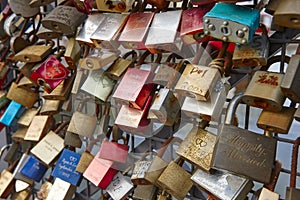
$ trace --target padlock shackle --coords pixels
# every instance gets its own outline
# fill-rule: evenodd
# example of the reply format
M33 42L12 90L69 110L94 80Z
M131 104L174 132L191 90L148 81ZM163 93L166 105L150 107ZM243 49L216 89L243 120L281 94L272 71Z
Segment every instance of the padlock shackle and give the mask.
M299 151L298 153L300 142L300 137L298 137L294 142L293 146L292 155L291 166L290 183L290 187L292 188L296 188L296 183L297 171L298 159L298 155Z
M165 63L170 63L173 58L174 60L177 59L183 59L183 57L175 53L171 53L167 58L165 61ZM174 62L173 60L172 62Z
M229 103L227 108L226 111L224 123L227 124L233 125L234 124L235 114L238 106L242 101L242 99L244 92L239 92L241 93L236 94L231 100Z
M92 99L89 95L88 97L83 98L78 105L77 110L79 112L81 112L83 109L85 105L88 101Z
M158 157L162 158L166 150L170 143L172 143L176 142L181 143L182 141L180 138L171 136L171 137L168 138L162 145L157 154Z
M204 54L204 51L206 48L208 44L208 42L202 42L197 51L192 61L190 62L193 64L198 64L200 60L200 57L201 59L203 52Z
M274 191L278 180L279 178L280 172L282 168L282 163L278 160L276 160L274 165L274 169L272 171L271 178L271 182L267 184L264 184L263 188L264 187L270 190L270 191Z
M176 78L176 74L179 73L180 70L184 68L185 68L185 66L190 62L186 60L181 60L176 66L173 72L173 74L170 78L167 83L166 88L169 89L172 87L173 83L174 82Z
M69 125L70 121L65 121L63 122L53 131L57 134L62 130L68 125Z
M133 63L136 62L137 58L137 52L135 50L131 50L133 51L130 51L126 53L122 56L122 59L126 59L130 56L132 56L132 60L131 60Z
M154 55L148 50L146 50L141 56L137 62L135 68L139 68L141 64L145 63L146 56L147 58L150 55ZM155 70L157 66L160 62L162 58L162 56L159 52L159 54L157 54L157 56L154 62L156 64L152 66L151 69L152 72L155 71Z

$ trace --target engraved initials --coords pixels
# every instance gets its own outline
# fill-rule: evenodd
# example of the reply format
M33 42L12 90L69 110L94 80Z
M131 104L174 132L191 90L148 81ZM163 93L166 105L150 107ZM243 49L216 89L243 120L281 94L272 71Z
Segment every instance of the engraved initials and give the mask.
M274 75L273 75L264 74L260 75L258 80L256 82L260 83L265 84L276 86L280 85L279 84L278 81L278 77Z

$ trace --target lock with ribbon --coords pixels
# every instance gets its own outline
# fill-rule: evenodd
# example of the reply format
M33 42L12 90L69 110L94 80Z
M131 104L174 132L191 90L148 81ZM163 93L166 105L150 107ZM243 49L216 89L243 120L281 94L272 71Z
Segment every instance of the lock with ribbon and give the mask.
M145 45L145 42L149 28L150 25L154 16L154 12L139 12L137 13L132 13L130 14L126 24L118 40L122 45L124 48L129 49L136 49L143 50L147 49Z

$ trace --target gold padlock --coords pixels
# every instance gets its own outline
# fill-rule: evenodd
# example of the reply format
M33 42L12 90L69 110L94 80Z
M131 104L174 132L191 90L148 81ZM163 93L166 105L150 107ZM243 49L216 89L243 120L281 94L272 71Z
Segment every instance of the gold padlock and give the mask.
M81 48L79 44L75 39L76 38L70 38L68 42L64 56L65 59L68 64L69 68L72 69L77 69L77 64L79 61L81 54Z
M288 0L283 3L282 0L276 9L274 15L274 19L273 17L274 23L275 23L281 26L286 27L299 29L300 27L300 14L299 10L300 2L299 0Z
M36 32L36 36L40 39L43 39L50 40L58 38L62 38L63 34L58 32L56 32L52 30L46 28L42 26L41 26L37 33Z
M40 115L54 115L59 113L60 111L60 107L61 109L62 102L61 100L57 100L45 99L40 111Z
M76 73L75 80L74 80L71 92L71 94L76 95L79 91L82 86L82 85L86 79L88 75L88 73L87 75L88 70L80 70L80 69L76 71Z

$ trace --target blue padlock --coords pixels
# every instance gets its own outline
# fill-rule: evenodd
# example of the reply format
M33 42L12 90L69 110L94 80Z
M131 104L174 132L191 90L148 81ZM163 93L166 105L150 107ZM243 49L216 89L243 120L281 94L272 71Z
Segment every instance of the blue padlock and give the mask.
M252 39L256 30L259 26L260 18L260 14L259 10L257 10L244 6L222 3L218 3L207 13L206 13L203 19L204 25L205 34L224 41L227 42L231 42L240 44L244 44L249 43Z
M81 181L82 177L82 174L78 172L76 172L76 168L79 162L81 155L75 152L71 151L67 149L64 149L60 157L57 162L56 166L55 166L53 171L52 174L53 177L59 178L73 185L78 186Z
M25 107L24 107L20 104L14 101L11 101L9 105L4 113L0 119L0 123L1 123L7 126L10 126L16 122L17 120L22 114L25 110Z
M48 168L43 164L36 158L32 155L29 155L29 157L27 161L24 165L22 169L21 168L20 173L37 182L40 182L41 178L42 179Z

